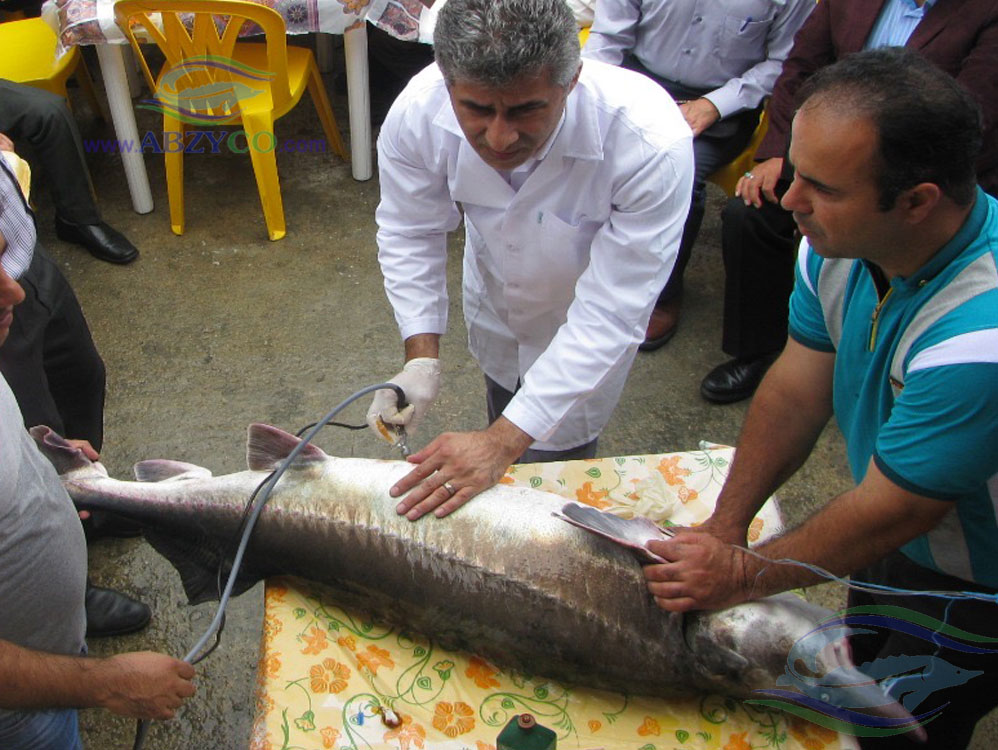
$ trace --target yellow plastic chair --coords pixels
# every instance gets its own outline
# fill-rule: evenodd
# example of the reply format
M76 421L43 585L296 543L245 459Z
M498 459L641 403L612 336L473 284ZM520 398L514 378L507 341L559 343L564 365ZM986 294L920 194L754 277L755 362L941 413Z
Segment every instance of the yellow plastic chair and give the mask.
M71 47L60 58L56 59L57 35L47 22L40 18L28 18L0 23L0 78L42 89L61 96L69 102L66 89L66 83L69 77L75 75L80 86L90 102L93 112L103 120L107 119L78 47Z
M307 87L317 110L329 147L343 159L348 160L323 83L310 49L287 45L284 19L272 8L240 0L121 0L115 4L115 18L135 51L151 90L156 93L157 108L163 112L164 133L184 133L193 128L239 123L244 130L270 240L279 240L287 234L277 168L274 122L295 106ZM183 148L164 148L172 231L179 236L184 230L183 179ZM158 78L154 79L139 42L147 39L156 43L166 59ZM236 42L244 24L256 25L264 32L266 43Z
M759 122L746 148L733 160L708 176L707 180L719 186L730 196L734 196L736 184L743 174L751 170L755 163L754 156L765 135L768 128L768 112L765 108L760 117Z

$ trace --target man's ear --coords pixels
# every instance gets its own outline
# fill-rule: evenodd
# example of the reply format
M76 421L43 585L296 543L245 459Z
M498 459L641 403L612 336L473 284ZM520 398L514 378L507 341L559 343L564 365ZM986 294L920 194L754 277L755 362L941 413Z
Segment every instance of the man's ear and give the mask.
M577 83L578 82L582 67L582 62L581 59L574 75L567 88L566 95L572 91Z
M939 204L944 197L941 188L934 183L926 182L917 185L903 192L898 198L897 206L904 212L907 222L911 224L918 224L925 220Z

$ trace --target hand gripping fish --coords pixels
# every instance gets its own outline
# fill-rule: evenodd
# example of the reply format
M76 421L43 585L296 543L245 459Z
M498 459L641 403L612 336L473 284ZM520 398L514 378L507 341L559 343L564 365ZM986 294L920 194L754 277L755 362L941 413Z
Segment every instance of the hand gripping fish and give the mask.
M646 589L639 562L626 548L556 518L565 499L537 490L497 485L446 518L426 517L414 523L397 514L388 489L412 468L402 461L331 457L309 444L277 483L254 531L235 593L270 575L292 575L327 585L340 603L425 634L443 647L470 650L502 666L569 683L636 694L670 697L708 691L748 698L754 689L773 688L786 670L789 650L829 612L793 596L778 596L716 612L672 616L657 607ZM143 523L147 540L177 568L191 604L217 598L218 562L238 533L245 504L257 486L301 442L294 435L256 423L249 428L247 471L214 477L203 467L173 461L145 460L135 465L136 482L115 480L48 428L32 428L36 441L61 474L66 488L79 508L111 511ZM841 648L814 648L814 669L853 668ZM912 722L912 716L896 703L885 711L898 722ZM858 690L879 690L857 671Z

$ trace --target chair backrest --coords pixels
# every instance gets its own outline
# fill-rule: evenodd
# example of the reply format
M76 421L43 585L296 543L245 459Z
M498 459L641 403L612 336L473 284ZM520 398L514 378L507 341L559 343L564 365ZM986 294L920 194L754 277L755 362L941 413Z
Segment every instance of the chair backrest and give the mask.
M260 92L259 81L267 81L275 109L286 106L292 97L288 88L286 26L280 14L266 6L242 0L121 0L114 5L116 22L129 40L139 60L150 89L166 106L175 107L183 113L200 113L209 121L237 114L240 101L244 102ZM265 35L267 50L267 71L255 70L234 60L235 46L240 34L253 33L255 24ZM153 41L167 58L164 72L157 81L150 70L140 45L144 41Z

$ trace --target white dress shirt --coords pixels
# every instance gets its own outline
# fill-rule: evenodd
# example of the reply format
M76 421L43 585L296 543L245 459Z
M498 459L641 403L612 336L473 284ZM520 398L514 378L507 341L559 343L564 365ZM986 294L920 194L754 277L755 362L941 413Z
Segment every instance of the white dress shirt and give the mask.
M744 110L756 108L771 92L793 43L793 38L815 5L815 0L599 0L589 38L583 50L584 57L619 65L627 52L631 52L650 71L661 77L694 89L709 90L705 97L712 102L723 118Z
M675 105L658 85L637 73L586 60L577 85L567 98L564 117L523 180L506 178L482 160L463 136L438 69L432 65L414 78L392 106L378 138L381 202L377 211L379 254L385 284L403 339L422 333L445 333L447 319L446 234L459 226L463 207L466 231L463 271L463 303L471 351L486 374L509 391L523 385L502 414L534 438L537 450L566 450L594 439L606 424L618 400L654 302L673 268L692 189L692 134Z

